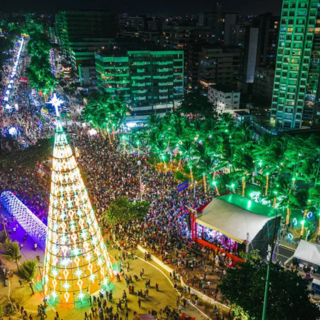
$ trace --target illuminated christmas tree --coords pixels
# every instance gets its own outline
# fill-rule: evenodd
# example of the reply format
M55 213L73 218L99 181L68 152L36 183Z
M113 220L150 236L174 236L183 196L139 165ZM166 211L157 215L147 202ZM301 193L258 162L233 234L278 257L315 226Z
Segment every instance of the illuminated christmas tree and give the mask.
M91 294L101 289L105 289L114 277L111 261L106 248L81 175L67 138L59 120L56 129L53 157L50 201L48 219L48 228L44 266L44 294L50 301L72 303L81 302L89 298L88 294Z

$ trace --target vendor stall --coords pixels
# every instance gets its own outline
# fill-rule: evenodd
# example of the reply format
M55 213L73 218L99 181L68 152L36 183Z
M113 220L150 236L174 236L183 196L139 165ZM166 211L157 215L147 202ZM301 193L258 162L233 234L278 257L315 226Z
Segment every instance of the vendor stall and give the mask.
M294 258L298 259L300 269L306 272L305 270L306 266L308 269L309 267L312 272L318 272L319 270L318 271L320 264L320 245L314 243L308 242L304 240L300 240L299 244L297 248L294 253Z
M267 253L268 244L271 244L273 232L277 215L274 209L247 199L236 194L230 194L219 197L213 199L208 206L207 205L197 217L192 216L192 236L195 241L202 245L209 247L215 246L224 252L235 256L237 252L244 250L248 251L259 248L261 256L265 257Z

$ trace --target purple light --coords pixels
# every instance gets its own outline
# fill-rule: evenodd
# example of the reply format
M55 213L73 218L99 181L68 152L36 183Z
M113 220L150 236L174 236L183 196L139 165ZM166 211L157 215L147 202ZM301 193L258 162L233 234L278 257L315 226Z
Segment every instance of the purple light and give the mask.
M31 238L45 251L46 245L46 240L47 228L44 223L27 208L12 192L8 191L2 192L0 197L3 204L6 210L17 219L18 223L22 226Z

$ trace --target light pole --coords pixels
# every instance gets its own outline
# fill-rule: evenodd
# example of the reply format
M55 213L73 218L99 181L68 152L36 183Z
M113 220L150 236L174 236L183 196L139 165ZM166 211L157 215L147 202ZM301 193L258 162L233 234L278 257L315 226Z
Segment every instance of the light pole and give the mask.
M194 197L195 199L196 189L196 183L198 182L194 181Z
M140 188L140 201L142 201L142 193L141 178L141 170L140 172L141 161L139 160L138 159L137 164L139 168L139 174Z
M269 282L270 266L272 262L273 253L275 245L276 236L278 228L277 224L278 224L277 220L278 216L278 211L276 211L275 223L274 228L272 240L272 244L269 258L267 267L267 271L265 285L265 291L264 296L263 309L262 320L265 320L266 318L267 304L268 290L269 286Z

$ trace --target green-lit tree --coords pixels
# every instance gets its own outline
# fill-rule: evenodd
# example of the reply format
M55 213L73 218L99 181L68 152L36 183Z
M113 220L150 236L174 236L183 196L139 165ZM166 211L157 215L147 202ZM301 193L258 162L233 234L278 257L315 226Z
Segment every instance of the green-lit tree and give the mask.
M10 239L6 239L4 243L0 245L3 250L2 256L6 259L10 261L14 261L16 263L18 271L20 269L19 266L19 261L21 260L22 256L21 256L18 242L11 242L11 240Z
M48 55L51 48L50 42L48 40L45 34L38 32L33 32L31 33L30 34L30 38L27 45L26 50L27 48L27 53L32 56L36 56L40 57L44 55Z
M185 95L184 99L181 103L178 110L182 113L185 114L192 114L202 116L208 118L216 117L216 112L214 107L212 103L209 102L207 97L203 95L199 92L192 92L194 93L189 93Z
M34 290L32 284L32 282L35 276L36 272L37 265L37 261L33 260L28 260L24 262L23 262L20 269L20 276L29 283L32 294L34 294Z
M82 114L86 122L90 122L95 128L102 130L106 128L111 131L112 130L119 130L120 126L125 122L127 116L128 110L127 106L125 102L122 98L118 96L114 97L107 93L95 93L88 98L88 103Z

